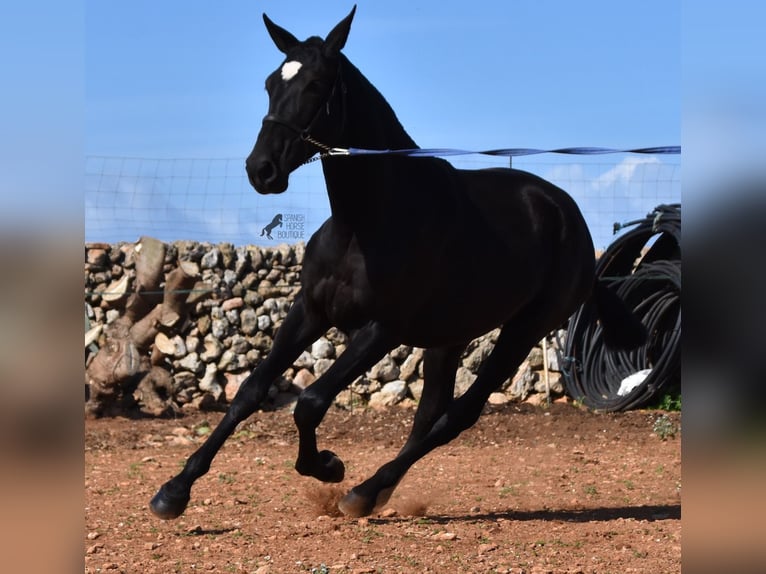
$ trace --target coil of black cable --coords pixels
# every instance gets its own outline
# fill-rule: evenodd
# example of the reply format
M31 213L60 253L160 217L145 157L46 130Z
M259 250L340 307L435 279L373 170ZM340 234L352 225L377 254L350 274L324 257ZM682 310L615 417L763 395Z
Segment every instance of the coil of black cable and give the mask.
M633 311L647 329L648 339L641 347L628 351L612 350L605 346L593 303L588 301L577 310L568 323L561 361L567 394L591 409L609 412L633 409L648 405L662 393L680 390L681 366L681 204L658 205L643 219L615 225L615 231L625 227L633 227L616 239L598 259L596 273L600 280L607 281Z

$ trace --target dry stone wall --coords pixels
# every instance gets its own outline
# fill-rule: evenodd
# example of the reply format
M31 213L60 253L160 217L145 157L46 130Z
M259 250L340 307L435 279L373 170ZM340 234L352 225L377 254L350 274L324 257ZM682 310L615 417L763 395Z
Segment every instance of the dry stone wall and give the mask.
M87 410L92 415L117 414L136 409L155 416L180 410L225 408L243 381L270 350L275 335L297 293L305 245L301 243L270 248L184 241L162 244L150 238L141 238L138 242L114 244L89 243L85 245L85 351ZM381 406L417 403L423 386L423 349L399 346L337 397L336 404L348 408L358 405ZM347 337L334 328L307 348L270 389L268 404L276 407L293 404L300 392L325 372L346 347ZM556 352L548 345L545 358L541 347L534 348L516 373L489 400L494 403L525 400L539 403L564 393ZM457 374L455 394L460 394L475 380L478 367L494 346L497 330L473 341L467 348ZM145 278L149 245L155 249L156 268L150 274L156 282L153 288ZM171 289L179 270L183 269L184 289ZM170 317L158 307L169 300L176 303ZM144 319L136 313L137 300L143 301Z

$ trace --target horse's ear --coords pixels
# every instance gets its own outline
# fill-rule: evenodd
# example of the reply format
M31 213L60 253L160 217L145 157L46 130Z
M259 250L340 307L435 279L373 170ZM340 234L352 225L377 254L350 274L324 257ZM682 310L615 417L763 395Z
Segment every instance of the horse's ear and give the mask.
M332 57L337 56L345 45L350 29L351 24L356 10L356 5L354 5L350 13L340 22L339 22L327 36L324 46L324 52L325 56Z
M299 44L299 40L293 35L270 20L264 12L263 17L265 25L270 36L279 50L285 54L292 48Z

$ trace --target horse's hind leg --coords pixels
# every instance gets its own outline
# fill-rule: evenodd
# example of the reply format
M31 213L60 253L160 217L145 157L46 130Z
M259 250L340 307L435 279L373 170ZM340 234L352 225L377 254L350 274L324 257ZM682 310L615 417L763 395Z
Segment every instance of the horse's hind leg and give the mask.
M547 331L539 320L534 318L529 321L515 320L504 326L493 351L481 366L476 381L463 395L452 401L443 413L435 421L428 432L418 440L413 436L394 459L380 467L372 477L352 489L339 503L339 507L345 514L355 517L364 516L386 503L397 485L411 466L418 460L434 449L449 442L474 424L479 417L489 396L518 366L526 356L531 348Z
M291 365L304 349L327 329L327 325L320 318L306 313L301 295L299 295L277 333L271 352L243 383L223 418L202 446L190 456L183 469L179 474L164 484L150 502L150 507L153 513L164 520L179 517L183 513L190 498L190 491L194 482L208 471L213 458L237 425L248 417L256 410L266 395L272 382Z
M402 450L408 449L411 444L421 441L431 429L434 423L447 409L453 398L456 372L459 365L460 359L466 345L462 344L452 347L427 349L424 354L424 382L422 394L415 414L411 432Z

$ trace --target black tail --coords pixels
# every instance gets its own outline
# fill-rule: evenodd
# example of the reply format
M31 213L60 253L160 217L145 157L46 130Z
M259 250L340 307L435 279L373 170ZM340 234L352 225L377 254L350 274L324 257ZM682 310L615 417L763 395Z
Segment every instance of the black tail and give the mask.
M596 279L592 297L596 308L606 346L614 350L627 350L635 348L643 344L647 338L647 332L645 327L631 311L622 299L602 281Z

